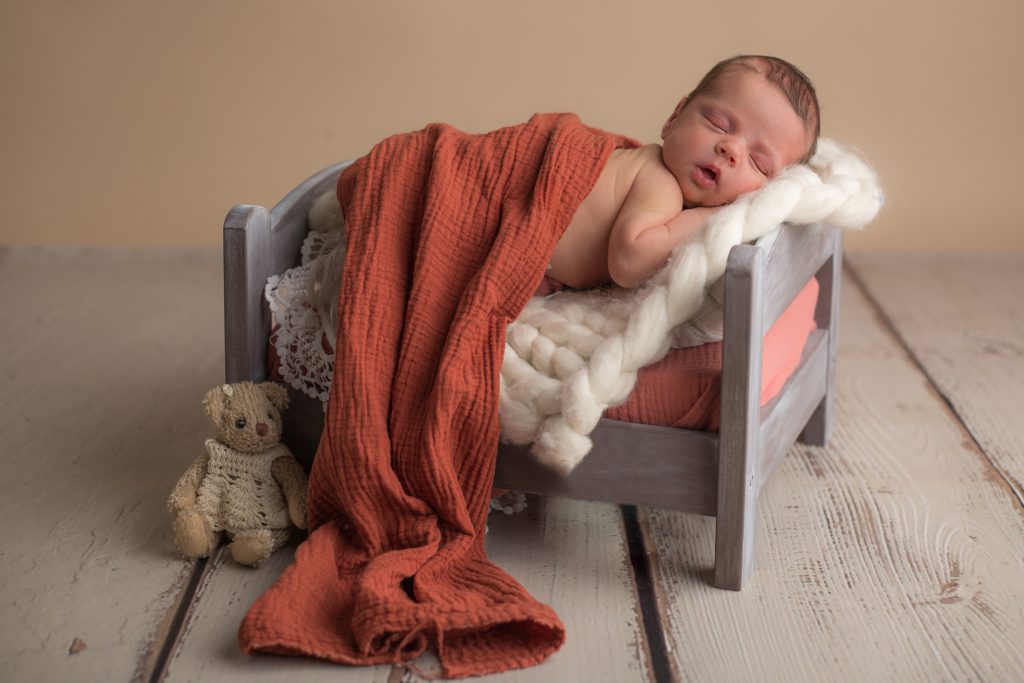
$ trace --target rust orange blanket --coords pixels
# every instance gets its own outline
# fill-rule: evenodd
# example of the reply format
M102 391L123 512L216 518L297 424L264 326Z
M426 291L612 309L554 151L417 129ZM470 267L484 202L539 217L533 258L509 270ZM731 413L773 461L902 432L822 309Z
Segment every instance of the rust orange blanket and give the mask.
M347 251L339 303L338 348L326 420L309 483L309 538L298 548L294 562L248 612L239 630L242 651L313 656L349 664L395 663L416 657L433 644L446 678L485 674L538 664L562 646L566 632L556 613L484 556L483 539L498 445L499 377L506 327L519 313L543 277L552 250L615 147L638 147L634 140L587 127L573 114L534 115L528 123L475 136L442 124L385 139L343 173L337 187L347 226Z

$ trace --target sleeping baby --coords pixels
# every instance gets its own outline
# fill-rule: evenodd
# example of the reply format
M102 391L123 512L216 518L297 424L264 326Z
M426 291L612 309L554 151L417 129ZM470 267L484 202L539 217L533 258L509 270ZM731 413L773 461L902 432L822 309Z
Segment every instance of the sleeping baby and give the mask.
M730 58L714 66L689 95L681 99L661 130L663 145L652 144L637 148L614 150L589 195L583 200L553 251L547 273L534 296L543 296L568 286L577 289L614 284L632 289L663 266L675 246L694 237L717 207L733 202L742 194L758 189L788 165L805 162L813 154L820 128L818 102L811 82L799 69L779 58L747 55Z
M662 128L662 144L614 149L551 253L547 275L533 295L544 295L567 286L580 289L610 284L633 289L662 267L676 246L696 236L716 208L734 201L742 194L756 190L788 166L808 159L814 151L819 131L819 109L813 86L799 70L781 59L761 56L740 56L719 63L707 73L694 90L680 101ZM310 319L309 306L301 301L275 303L279 292L309 291L319 319L310 325L318 334L279 334L276 345L283 362L290 358L296 376L309 380L313 369L323 371L315 388L325 402L330 391L333 360L325 352L319 331L333 347L333 334L338 328L337 308L344 249L331 249L308 265L309 283L297 276L298 286L289 288L287 278L272 282L267 291L276 320L304 320ZM328 192L310 213L311 236L326 234L315 226L335 223L340 226L334 239L323 238L323 244L337 245L343 223L336 193ZM291 343L311 339L310 354L288 353Z
M664 265L675 246L696 236L716 207L730 203L744 193L758 189L788 165L808 160L815 150L819 129L819 107L813 86L803 73L784 60L763 56L737 56L714 65L690 94L679 102L662 129L663 144L614 149L589 194L583 199L551 254L549 267L534 296L544 296L567 287L580 289L610 285L634 288ZM276 319L306 319L308 303L286 300L288 291L307 291L327 336L337 329L337 306L344 249L335 249L344 222L334 190L325 194L310 213L311 236L329 234L335 225L338 234L310 250L321 254L302 275L295 274L295 287L287 277L267 290ZM702 325L676 333L674 347L690 346L721 338L721 309L711 303L694 318ZM316 390L325 401L330 384L328 357L314 366L324 369ZM318 340L310 352L317 358L324 353ZM283 348L296 337L283 334L278 343ZM711 298L720 299L721 288L710 287Z

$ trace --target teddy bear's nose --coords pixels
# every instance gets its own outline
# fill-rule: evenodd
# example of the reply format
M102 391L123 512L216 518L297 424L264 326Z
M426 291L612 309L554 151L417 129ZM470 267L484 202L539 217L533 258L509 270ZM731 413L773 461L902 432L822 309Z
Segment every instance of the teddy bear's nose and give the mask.
M255 429L259 436L264 436L268 432L269 428L267 424L261 422L256 424Z

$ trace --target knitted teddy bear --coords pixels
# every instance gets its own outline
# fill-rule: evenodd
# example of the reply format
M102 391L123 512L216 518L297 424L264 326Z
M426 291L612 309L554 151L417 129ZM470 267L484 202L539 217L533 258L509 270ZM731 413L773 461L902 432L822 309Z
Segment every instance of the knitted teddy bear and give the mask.
M167 500L168 508L175 517L174 528L176 545L186 557L193 559L210 555L227 532L232 540L229 546L232 555L239 564L256 566L288 540L292 525L306 529L306 473L285 445L280 442L282 431L281 411L288 406L287 390L282 386L271 382L259 383L243 382L222 385L210 390L204 400L206 410L217 428L218 439L206 439L206 448L180 479Z

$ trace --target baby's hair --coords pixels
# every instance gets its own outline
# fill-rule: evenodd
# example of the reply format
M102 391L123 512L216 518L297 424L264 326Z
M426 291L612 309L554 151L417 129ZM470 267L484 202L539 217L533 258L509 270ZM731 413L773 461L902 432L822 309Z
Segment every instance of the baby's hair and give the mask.
M775 57L760 55L738 55L722 61L712 67L688 96L688 102L700 95L714 88L721 76L732 69L741 68L748 68L759 73L783 92L811 135L811 146L799 163L806 163L816 150L817 140L820 134L820 109L815 89L809 78L799 69L785 60Z

